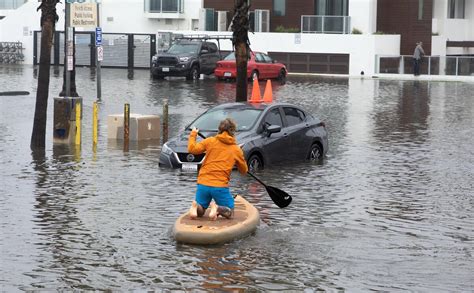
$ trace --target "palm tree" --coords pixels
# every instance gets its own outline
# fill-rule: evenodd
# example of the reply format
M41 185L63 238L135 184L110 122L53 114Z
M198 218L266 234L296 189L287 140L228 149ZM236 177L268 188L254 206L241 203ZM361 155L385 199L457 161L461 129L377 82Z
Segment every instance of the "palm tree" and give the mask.
M41 37L40 62L39 66L38 81L33 129L30 147L33 150L45 148L45 138L47 119L47 108L49 91L50 73L51 51L53 36L55 28L55 24L58 20L58 16L56 12L56 5L60 0L42 0L41 5L36 9L41 11L41 29L42 27Z
M246 0L235 0L234 15L231 28L233 32L233 38L232 40L235 52L237 72L236 85L236 101L247 101L247 62L250 51L249 45L250 45L248 37L249 23L248 15L249 5Z

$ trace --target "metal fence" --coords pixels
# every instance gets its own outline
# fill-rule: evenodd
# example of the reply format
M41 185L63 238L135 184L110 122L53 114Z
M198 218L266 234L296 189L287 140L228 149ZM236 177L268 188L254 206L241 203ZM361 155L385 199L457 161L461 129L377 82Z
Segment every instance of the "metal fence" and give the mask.
M339 16L305 15L301 15L301 33L317 33L346 34L350 34L350 16Z
M103 57L103 61L101 61L101 66L106 67L127 68L131 69L136 68L150 68L151 60L152 56L156 53L156 35L152 34L131 34L109 33L103 33L102 37ZM75 62L76 66L87 66L94 67L96 58L95 36L95 32L75 32L74 36L75 50ZM64 65L64 32L56 31L54 37L54 45L51 54L51 65ZM36 66L39 62L41 38L41 31L34 31L34 39L33 62Z
M420 65L420 73L427 75L440 75L463 76L474 76L474 56L426 56L422 58ZM410 55L390 56L384 55L377 55L375 72L378 73L405 74L413 74L414 66L413 57Z
M24 50L23 46L21 42L0 42L0 63L19 63L23 61L24 60L24 56L23 51Z

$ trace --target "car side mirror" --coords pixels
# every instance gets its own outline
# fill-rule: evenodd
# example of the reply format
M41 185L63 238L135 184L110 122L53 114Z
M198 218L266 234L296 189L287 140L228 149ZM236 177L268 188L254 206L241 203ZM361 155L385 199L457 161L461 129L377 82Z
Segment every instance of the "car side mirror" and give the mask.
M268 134L268 138L271 134L276 133L277 133L281 131L281 126L277 125L268 125L270 126L266 127L266 130Z

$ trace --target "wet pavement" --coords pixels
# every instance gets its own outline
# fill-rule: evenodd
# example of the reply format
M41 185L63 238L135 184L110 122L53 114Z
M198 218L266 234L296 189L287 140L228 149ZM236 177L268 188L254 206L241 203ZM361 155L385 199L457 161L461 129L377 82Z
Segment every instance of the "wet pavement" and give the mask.
M195 187L195 174L159 168L160 142L132 144L129 152L124 152L120 143L107 140L107 115L123 113L123 103L130 103L132 113L161 115L164 100L169 99L170 136L174 135L196 116L211 105L234 100L235 84L208 79L192 82L177 78L167 81L151 80L148 71L102 69L102 101L100 105L99 142L96 151L92 147L92 106L96 93L94 72L87 68L77 70L77 88L84 101L82 149L70 149L52 145L53 97L59 93L62 85L62 70L52 70L48 111L47 145L45 154L31 153L29 146L33 120L37 79L35 68L29 66L1 66L0 71L0 91L30 91L30 96L0 96L0 177L0 291L53 290L101 290L216 289L243 291L313 290L458 292L474 290L474 199L474 83L309 77L289 77L286 85L274 84L274 99L299 104L326 122L330 135L330 147L327 158L320 164L301 163L264 170L258 174L267 184L281 188L293 196L293 203L286 209L280 209L273 204L263 187L250 178L233 175L231 190L242 194L260 210L262 221L256 233L246 238L222 245L207 247L176 244L170 233L174 220L189 207Z

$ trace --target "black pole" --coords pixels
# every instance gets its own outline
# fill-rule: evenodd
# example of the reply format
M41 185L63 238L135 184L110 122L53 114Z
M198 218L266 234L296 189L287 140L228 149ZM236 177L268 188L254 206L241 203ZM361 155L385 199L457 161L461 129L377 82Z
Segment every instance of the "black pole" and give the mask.
M134 66L134 36L133 34L129 34L128 37L128 68L129 70L133 70Z

